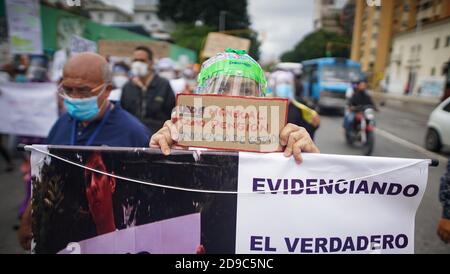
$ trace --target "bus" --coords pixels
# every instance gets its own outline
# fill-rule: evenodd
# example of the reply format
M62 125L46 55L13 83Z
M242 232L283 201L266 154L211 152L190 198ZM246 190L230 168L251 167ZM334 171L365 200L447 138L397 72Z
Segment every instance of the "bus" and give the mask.
M302 62L302 79L303 89L302 100L308 105L316 109L325 108L335 108L343 110L346 103L345 95L348 88L351 87L351 81L362 75L360 64L351 60L343 58L321 58L317 59L307 60Z

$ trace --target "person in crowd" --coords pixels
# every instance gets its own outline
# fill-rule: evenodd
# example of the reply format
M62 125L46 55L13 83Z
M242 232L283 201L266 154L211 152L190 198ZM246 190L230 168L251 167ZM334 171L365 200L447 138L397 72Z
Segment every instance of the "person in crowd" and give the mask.
M123 62L119 62L113 65L113 67L112 72L113 70L112 82L113 88L110 95L109 100L112 101L120 101L120 100L122 93L122 89L129 80L129 73L130 69L128 65Z
M163 123L170 118L172 109L175 107L175 96L168 80L161 77L153 71L153 53L148 47L140 46L135 49L133 56L133 61L131 66L132 78L122 89L121 103L124 109L132 114L153 131L155 131L162 127Z
M32 55L22 54L15 56L15 71L14 82L21 83L33 83L47 82L50 80L47 76L47 58L42 55ZM21 171L25 189L25 195L19 207L18 217L21 218L25 211L31 197L31 171L30 156L28 152L24 152L22 155L22 162L20 168ZM19 143L27 145L36 144L43 144L44 138L32 136L18 136L17 139Z
M0 134L0 153L4 159L6 163L5 171L8 172L12 172L14 169L14 165L11 157L8 151L3 145L3 137L7 135Z
M46 144L57 145L98 146L125 147L143 147L148 146L150 131L137 119L122 108L119 103L109 101L108 98L112 89L112 73L106 59L96 53L80 53L69 59L64 67L63 78L58 92L64 99L64 104L67 112L60 117L53 126L46 140ZM29 204L21 219L21 225L18 232L19 240L23 248L29 250L32 235L31 230L31 204Z
M344 120L344 127L350 132L352 131L355 117L355 111L359 108L365 106L372 106L377 112L378 109L370 96L367 91L367 80L364 78L360 78L355 80L354 87L348 100L348 108L345 115Z
M258 63L242 50L228 49L224 52L220 53L204 62L201 70L198 76L198 84L197 93L201 94L208 93L224 95L245 96L264 96L266 88L266 79L263 71ZM284 148L284 155L287 157L293 156L297 163L301 163L303 159L300 153L305 152L319 153L319 150L304 127L288 123L281 131L279 138L280 143ZM179 134L177 126L173 120L167 120L162 128L151 137L150 147L159 147L164 155L169 155L171 147L175 146L178 139Z
M289 100L288 111L288 122L299 126L305 128L312 139L314 139L315 132L318 128L320 124L320 117L318 113L314 110L301 103L296 99L298 92L296 86L295 75L290 71L279 70L274 72L271 76L271 83L274 96L283 98L287 98Z
M441 203L443 207L442 217L438 225L437 232L438 236L440 237L442 241L446 243L450 243L450 157L447 163L447 169L445 174L441 178L439 197Z

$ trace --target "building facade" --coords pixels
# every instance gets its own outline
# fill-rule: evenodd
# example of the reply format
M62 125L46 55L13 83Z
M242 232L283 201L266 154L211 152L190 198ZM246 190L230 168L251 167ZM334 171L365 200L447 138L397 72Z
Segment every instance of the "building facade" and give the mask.
M149 32L155 37L167 37L168 33L174 30L175 26L173 23L166 21L160 20L157 14L158 10L158 6L159 0L134 0L134 9L133 22L142 25Z
M354 28L353 29L352 44L351 59L361 63L362 70L369 75L372 81L376 82L383 78L383 73L388 62L388 56L393 28L393 23L394 1L382 1L380 6L368 6L365 0L356 0Z
M88 12L91 19L97 23L106 24L129 22L133 21L132 20L132 16L126 12L115 6L105 4L101 1L97 0L87 1L83 4L83 9Z
M327 31L334 32L342 34L344 32L341 23L340 25L342 9L337 6L337 1L333 0L315 0L314 21L314 30L323 29Z
M386 71L391 71L391 63L396 63L399 55L393 51L394 37L399 37L403 33L407 34L414 30L419 35L408 35L409 39L420 39L422 30L428 25L444 20L450 16L450 1L446 0L384 0L376 1L356 0L355 13L355 19L353 29L352 49L351 56L352 60L360 62L363 71L367 73L372 84L376 89L382 79L389 80L393 79L386 79ZM413 72L411 77L413 81L417 80L419 75ZM419 45L418 50L413 50L415 54L422 49ZM413 67L419 66L413 62L409 65ZM411 40L410 42L414 44L421 44Z
M445 80L442 71L444 64L450 60L450 18L445 19L423 25L420 29L415 28L395 34L392 43L392 51L386 77L387 83L387 91L394 93L405 93L439 97ZM435 87L425 89L423 85L434 85Z

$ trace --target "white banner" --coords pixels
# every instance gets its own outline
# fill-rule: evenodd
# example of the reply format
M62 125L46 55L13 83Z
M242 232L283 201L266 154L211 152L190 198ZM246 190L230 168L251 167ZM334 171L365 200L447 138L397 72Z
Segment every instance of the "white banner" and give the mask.
M6 0L6 5L8 21L8 27L10 42L10 50L12 54L42 54L43 52L41 28L40 9L40 4L38 0Z
M150 223L197 213L201 216L200 241L207 253L236 254L285 253L297 254L304 253L398 254L414 253L415 215L426 188L429 160L316 154L303 153L304 162L298 166L292 157L286 158L280 153L259 154L255 153L177 150L170 157L170 161L160 161L164 158L158 150L146 149L144 154L141 150L118 148L94 147L32 146L32 173L35 178L33 189L39 197L45 197L62 206L45 212L44 199L33 201L33 217L40 232L36 238L36 253L55 253L63 249L71 243L94 238L104 233ZM177 239L183 239L190 251L198 239L197 227L183 223L184 234L175 233ZM164 252L180 247L181 242L171 237L163 238L162 244L167 246ZM92 222L76 218L80 205L91 215ZM109 181L114 190L107 188L98 193L90 190L93 186L103 185ZM135 252L148 251L155 253L154 242L145 241L148 249L139 248ZM92 166L105 176L91 177ZM50 187L58 189L58 195L50 195L46 190ZM60 217L49 220L44 217L53 211ZM115 240L101 238L100 249L105 247L103 240L112 244ZM161 237L158 233L148 232L148 237ZM100 231L97 227L109 227L108 232ZM78 197L63 203L64 197ZM128 244L132 247L136 240L132 238ZM98 216L111 216L106 221ZM62 178L53 184L52 178ZM122 241L124 234L116 239ZM89 252L104 252L98 249Z
M6 83L0 85L0 132L4 133L28 136L43 137L47 136L52 126L58 117L57 96L57 87L55 83Z
M428 169L428 160L313 154L303 154L304 162L297 166L292 158L288 159L279 153L262 154L240 153L239 158L238 192L243 194L238 194L236 236L236 253L414 253L414 232L415 214L426 188ZM260 194L244 194L258 191L279 191L274 193Z

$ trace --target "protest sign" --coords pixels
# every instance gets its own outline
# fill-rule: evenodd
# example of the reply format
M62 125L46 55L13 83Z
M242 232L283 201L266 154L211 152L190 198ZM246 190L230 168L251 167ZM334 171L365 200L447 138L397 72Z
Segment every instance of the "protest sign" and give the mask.
M10 50L11 54L43 54L42 38L40 14L40 4L38 0L6 0L6 5L8 20L8 31L10 39Z
M96 42L86 39L77 35L72 35L71 42L71 53L74 54L84 52L97 52L97 46Z
M57 95L57 88L56 83L2 83L0 86L0 132L4 133L28 136L41 137L46 137L54 123L58 118Z
M171 156L164 156L156 149L50 146L31 146L33 194L32 198L34 247L34 253L55 253L67 250L83 251L87 240L91 239L88 253L110 252L95 246L96 242L108 245L117 243L115 252L170 252L176 249L182 253L193 253L193 246L198 242L204 246L206 253L354 253L414 253L414 224L416 211L425 192L429 160L313 154L303 154L304 161L301 165L277 152L268 154L208 151L173 150ZM145 233L155 239L137 247L136 242ZM164 224L175 229L167 232L167 239L156 231ZM200 243L197 227L200 218ZM154 249L157 244L166 249ZM174 222L186 224L176 226Z
M156 41L133 41L111 40L98 40L98 48L99 54L103 56L126 57L131 57L133 53L135 48L139 46L144 46L149 47L153 51L154 55L154 59L158 59L170 56L169 48L170 44L166 42Z
M210 32L207 37L205 45L202 54L203 58L208 58L216 55L217 53L222 52L227 48L230 48L249 51L250 47L251 41L248 39L238 37L221 33L215 32Z
M287 99L277 98L266 98L231 96L227 96L208 94L201 95L185 94L177 94L176 112L177 124L180 130L178 144L181 146L188 146L219 149L259 152L268 152L281 151L281 147L279 143L279 135L281 131L287 123Z

